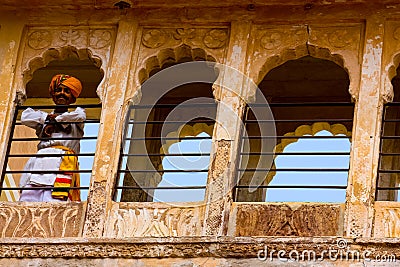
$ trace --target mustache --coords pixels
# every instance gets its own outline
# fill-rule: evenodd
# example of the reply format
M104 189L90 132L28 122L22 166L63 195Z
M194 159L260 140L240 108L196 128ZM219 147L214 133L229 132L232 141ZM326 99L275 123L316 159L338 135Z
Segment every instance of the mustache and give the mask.
M57 94L56 98L61 98L68 99L68 97L66 95L62 94L58 95Z

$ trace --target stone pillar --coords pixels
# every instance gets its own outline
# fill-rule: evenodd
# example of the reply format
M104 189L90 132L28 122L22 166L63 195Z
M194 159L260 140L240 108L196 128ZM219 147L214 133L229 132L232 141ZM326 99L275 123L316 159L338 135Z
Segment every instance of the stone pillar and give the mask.
M359 95L356 101L354 118L352 150L346 202L345 223L345 235L355 237L370 237L371 235L374 212L374 203L375 189L377 174L377 166L379 154L380 130L380 121L382 114L382 103L380 97L380 92L382 89L380 86L382 59L382 52L384 25L384 21L377 16L368 18L366 22L365 38Z
M116 176L122 134L121 133L124 123L126 107L124 105L124 98L128 85L132 57L135 47L136 34L138 29L138 25L137 21L128 21L120 20L117 35L114 47L113 58L111 59L108 74L105 81L106 87L106 92L102 109L98 139L96 150L96 156L93 165L93 169L90 187L88 197L87 211L83 234L84 237L101 237L105 226L106 218L108 211L111 206L111 192Z
M17 57L23 31L24 27L24 21L18 16L9 13L5 14L0 14L0 89L0 121L2 122L0 125L0 163L2 167L7 149L8 138L10 134L10 130L14 112L14 108L16 96L16 88L13 87L13 83L15 74L15 67L17 63ZM20 72L19 75L23 75Z
M231 25L230 39L227 54L226 65L236 70L226 69L222 73L222 77L218 77L216 84L220 84L224 86L216 86L216 98L221 101L217 111L216 122L214 129L214 137L213 152L211 163L209 170L206 194L205 200L206 204L203 235L214 236L225 235L227 231L228 218L232 201L232 192L233 184L236 174L236 164L238 153L239 138L241 119L245 103L241 97L246 80L244 76L239 73L245 73L246 67L246 57L248 36L250 35L251 23L247 21L234 21ZM220 78L221 83L217 82Z

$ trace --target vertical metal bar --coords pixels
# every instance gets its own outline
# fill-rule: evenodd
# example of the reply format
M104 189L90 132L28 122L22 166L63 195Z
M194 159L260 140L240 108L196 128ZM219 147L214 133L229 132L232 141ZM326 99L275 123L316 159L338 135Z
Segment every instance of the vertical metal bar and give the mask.
M385 104L383 108L382 121L382 123L380 131L380 137L379 152L382 153L383 141L382 136L383 138L384 132L386 112L388 108L390 108L391 107ZM375 200L377 200L378 195L379 191L378 186L379 188L380 174L380 168L382 156L383 155L379 154L378 161L376 185L375 196Z
M4 180L6 173L10 151L13 137L14 137L15 126L18 115L19 109L20 109L18 105L15 105L14 107L14 111L10 133L8 140L5 158L4 161L2 172L0 184L0 196L2 193L2 191Z

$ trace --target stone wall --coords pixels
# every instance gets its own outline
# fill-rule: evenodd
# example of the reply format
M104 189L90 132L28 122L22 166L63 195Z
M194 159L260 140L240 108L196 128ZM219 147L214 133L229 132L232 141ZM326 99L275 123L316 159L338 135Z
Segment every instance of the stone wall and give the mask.
M214 7L207 6L210 0L192 7L178 1L160 5L157 1L138 1L137 6L120 10L113 7L112 1L84 1L78 0L62 9L42 3L36 7L29 1L21 8L14 6L9 0L0 11L0 89L0 156L0 162L3 166L15 105L24 101L26 84L32 77L34 71L55 60L65 59L68 50L74 50L84 59L96 59L105 75L96 92L103 105L88 200L86 203L53 204L49 203L0 203L0 231L4 239L1 244L0 257L12 257L14 266L25 266L29 259L16 259L24 257L46 257L51 254L60 257L125 257L134 259L109 259L105 262L94 260L94 266L102 266L107 263L135 266L155 264L155 259L136 259L144 257L172 257L162 261L173 266L230 266L252 264L254 259L223 259L237 257L254 258L261 245L271 242L278 248L288 240L302 247L312 246L321 249L334 239L322 238L316 243L310 239L298 239L294 237L341 236L358 238L352 246L392 252L398 255L398 239L378 239L400 237L398 203L374 201L383 105L394 97L391 82L399 63L400 43L400 5L394 1L315 1L311 4L306 1L271 1L248 6L235 1L212 3ZM285 62L308 55L335 62L348 72L350 82L349 91L355 103L351 158L346 204L279 203L233 203L230 191L234 178L239 144L239 125L245 103L254 99L255 89L245 79L231 76L229 72L222 74L214 86L214 97L234 111L235 117L219 109L216 121L226 122L214 127L212 163L204 203L183 203L177 207L164 203L116 203L111 197L117 171L124 117L130 103L140 100L140 85L153 69L160 68L168 55L177 62L188 53L195 61L197 52L205 57L234 68L257 83L272 69ZM200 236L232 236L228 243L196 238ZM293 236L288 239L261 239L239 239L248 236ZM124 238L143 237L140 244L133 242L126 246ZM70 266L87 263L77 259L62 260ZM87 238L118 238L101 240L99 244ZM45 239L7 239L15 237L49 238ZM219 252L222 248L233 252L226 254ZM0 265L10 263L5 259L0 259ZM151 243L146 247L147 237ZM231 89L227 90L221 84Z

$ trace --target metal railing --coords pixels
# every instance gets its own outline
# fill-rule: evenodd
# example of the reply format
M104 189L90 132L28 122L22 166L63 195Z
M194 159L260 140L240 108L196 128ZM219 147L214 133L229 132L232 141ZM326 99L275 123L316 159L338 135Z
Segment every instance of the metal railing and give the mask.
M330 184L323 183L312 185L303 183L299 175L319 175L321 179L327 179L335 173L348 173L350 167L333 167L303 166L302 159L328 157L350 157L350 151L325 151L321 150L313 151L276 151L276 147L267 147L267 150L260 148L262 142L267 142L271 140L276 140L276 146L283 141L293 143L302 140L351 140L351 135L284 135L289 132L295 132L296 128L302 125L311 125L315 123L327 122L331 125L339 123L344 125L351 130L353 119L354 104L349 102L306 102L302 103L286 103L252 104L246 109L243 121L244 125L244 131L241 138L241 144L236 173L236 177L233 195L234 201L265 201L270 190L285 189L284 194L289 195L298 190L339 190L344 197L347 184L339 184L332 180ZM283 157L296 157L296 167L276 167L276 159ZM269 119L257 120L255 115L260 108L265 109L270 108L275 119ZM290 176L291 184L270 184L276 176L283 173ZM276 135L262 135L262 127L276 127ZM259 176L258 184L252 184L255 176ZM270 161L271 165L263 166L263 157L265 162ZM291 113L283 115L285 109L290 109ZM332 112L328 110L340 108L340 112ZM316 108L321 112L308 112Z
M393 201L399 201L398 196L400 188L400 180L399 178L400 170L400 118L399 114L400 108L400 102L392 102L384 105L382 119L382 123L380 137L380 144L378 166L376 186L376 200Z
M177 129L185 125L194 125L198 123L204 123L208 125L214 125L214 120L206 118L200 116L189 121L178 119L165 119L172 110L178 108L185 112L195 109L210 109L216 114L216 103L198 103L188 105L182 104L178 105L172 104L140 105L133 105L129 107L128 114L126 118L125 127L121 148L117 178L114 188L114 200L124 202L142 202L163 201L155 198L156 191L160 192L168 190L171 194L182 195L182 201L186 201L184 195L194 193L205 192L206 184L202 183L195 185L189 183L177 185L172 184L162 185L160 182L166 177L163 175L174 175L176 178L185 176L185 179L189 179L193 175L198 175L207 176L208 170L208 165L201 168L195 164L190 163L191 159L203 159L207 160L210 156L209 151L184 152L180 151L175 152L163 151L159 149L168 142L172 143L184 141L197 141L211 140L212 136L163 136L161 127L169 127L169 129ZM163 164L163 159L167 159L170 161L186 162L185 166L166 168ZM156 114L157 119L140 115L144 113L150 114L150 110Z
M22 190L58 190L79 189L81 194L81 199L86 201L87 193L89 187L93 161L95 155L95 151L99 119L87 119L83 122L63 122L63 124L71 124L84 123L86 129L93 133L85 132L84 136L80 138L76 137L31 137L33 136L25 137L16 136L18 131L24 131L20 127L29 128L23 125L20 120L21 114L25 109L30 108L37 110L42 110L48 113L52 112L57 107L54 105L32 105L28 106L16 106L11 128L5 159L2 171L1 182L1 188L0 190L2 194L10 195L9 192L13 192L14 196ZM80 170L69 170L68 173L76 173L80 174L80 186L62 187L46 186L24 187L18 186L21 175L26 173L37 174L44 174L55 173L53 174L65 173L65 171L43 170L24 170L24 166L30 158L53 157L57 158L65 156L62 154L56 154L46 153L37 154L37 149L36 145L41 141L46 141L49 140L80 140L81 153L67 154L70 156L77 156L80 167ZM74 105L64 106L71 110L78 107L83 108L87 111L93 109L101 109L101 104L89 104L85 105ZM33 128L29 135L34 134Z

